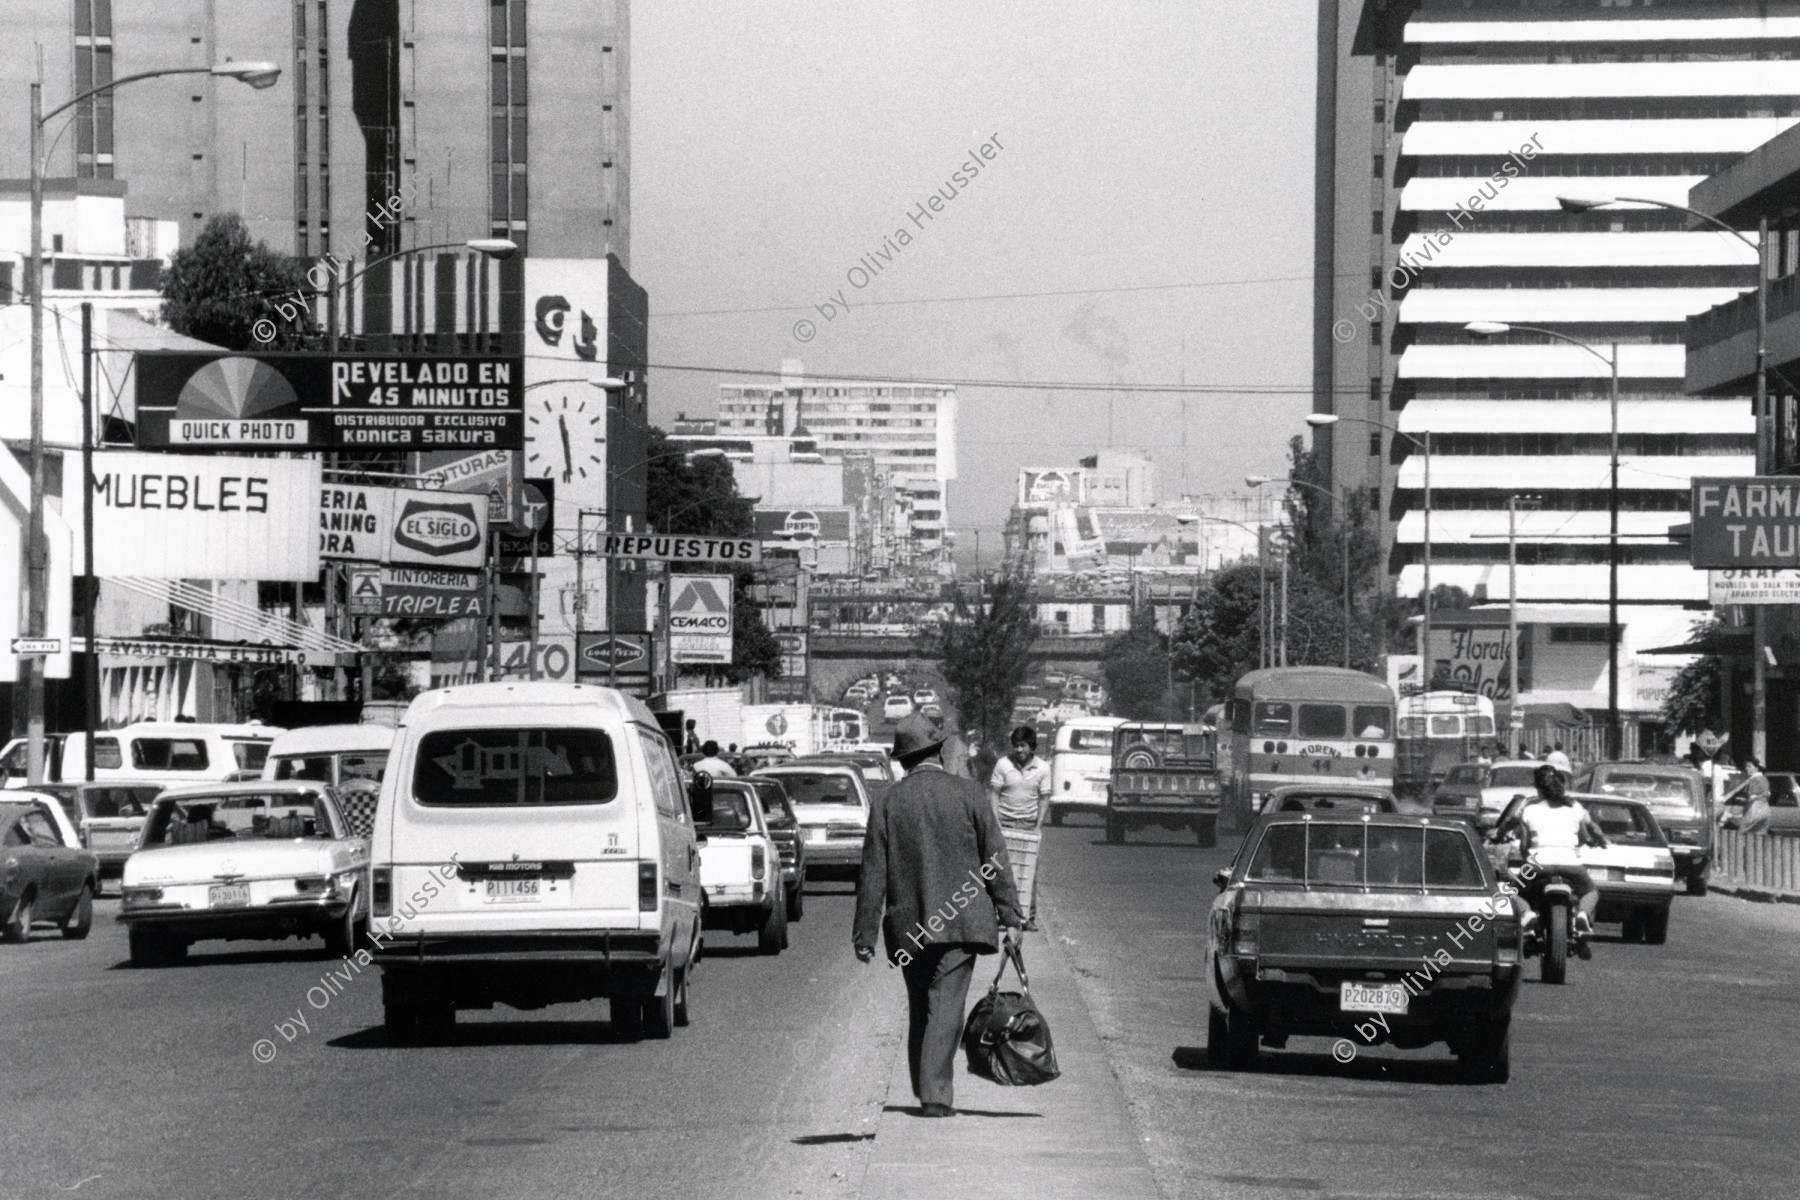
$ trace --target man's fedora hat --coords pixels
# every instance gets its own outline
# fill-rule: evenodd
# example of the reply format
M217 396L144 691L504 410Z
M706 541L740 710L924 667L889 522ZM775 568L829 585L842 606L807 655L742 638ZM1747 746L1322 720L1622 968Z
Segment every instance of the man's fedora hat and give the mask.
M915 713L904 718L896 727L893 755L904 767L909 767L938 749L944 744L945 736L926 719Z

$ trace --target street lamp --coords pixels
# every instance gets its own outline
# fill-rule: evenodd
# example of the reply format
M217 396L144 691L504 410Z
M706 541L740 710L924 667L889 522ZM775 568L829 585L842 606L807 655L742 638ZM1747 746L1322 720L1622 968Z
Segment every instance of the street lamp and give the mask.
M1343 667L1350 670L1351 664L1352 584L1349 529L1345 523L1341 529L1343 558ZM1302 480L1289 478L1281 481L1292 487L1305 487L1324 495L1330 502L1337 503L1337 496L1324 486ZM1245 477L1246 485L1253 487L1259 487L1277 480L1267 476L1255 475Z
M1774 469L1772 420L1768 411L1767 378L1768 271L1767 266L1768 218L1759 218L1757 239L1753 242L1741 232L1714 216L1674 202L1642 197L1603 197L1560 195L1556 199L1565 212L1580 213L1622 203L1644 204L1684 213L1733 236L1757 255L1757 323L1754 412L1756 424L1755 470L1759 476ZM1766 647L1765 609L1760 604L1751 606L1753 713L1752 751L1759 761L1767 760Z
M30 385L30 450L31 495L25 545L27 586L27 636L41 639L47 631L48 579L44 530L45 454L43 431L43 217L45 157L44 124L83 101L133 82L164 76L201 74L237 80L259 90L270 88L279 78L281 68L270 62L252 61L200 67L165 68L130 74L86 90L46 113L42 107L42 82L29 83L30 151L29 173ZM35 656L21 659L26 685L27 729L27 783L34 786L43 780L44 752L44 660Z
M1535 326L1476 320L1465 325L1465 331L1480 337L1504 335L1515 330L1541 335L1579 347L1609 366L1610 446L1608 587L1608 709L1607 742L1608 757L1615 760L1621 756L1623 748L1621 715L1619 705L1619 581L1619 342L1610 342L1610 354L1603 354L1596 346L1557 331Z
M1431 434L1429 430L1423 431L1422 440L1400 430L1392 424L1368 418L1325 413L1306 415L1305 422L1315 428L1325 428L1344 420L1375 426L1409 442L1421 452L1423 471L1422 506L1423 524L1422 555L1423 581L1423 601L1418 645L1421 690L1429 690L1432 678L1432 665L1430 657L1432 598L1431 569Z

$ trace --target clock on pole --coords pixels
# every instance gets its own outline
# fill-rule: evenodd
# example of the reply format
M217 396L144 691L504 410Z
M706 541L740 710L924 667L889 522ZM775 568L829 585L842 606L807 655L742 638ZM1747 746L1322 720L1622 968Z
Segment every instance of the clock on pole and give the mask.
M540 387L527 405L526 454L529 475L557 479L561 484L573 487L585 481L600 483L604 461L606 400L583 383Z

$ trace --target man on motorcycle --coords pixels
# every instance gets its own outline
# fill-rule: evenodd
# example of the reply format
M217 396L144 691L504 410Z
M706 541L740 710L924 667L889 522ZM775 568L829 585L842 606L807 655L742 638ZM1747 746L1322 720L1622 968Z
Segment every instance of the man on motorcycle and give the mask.
M1521 833L1522 853L1527 861L1541 868L1527 886L1534 894L1546 871L1553 871L1576 886L1578 895L1575 924L1578 952L1585 959L1591 956L1586 939L1592 934L1592 919L1599 899L1598 889L1579 857L1580 845L1606 846L1609 842L1582 805L1569 799L1564 774L1548 762L1535 769L1533 779L1539 797L1514 810L1510 808L1494 832L1494 841L1503 841L1516 827Z

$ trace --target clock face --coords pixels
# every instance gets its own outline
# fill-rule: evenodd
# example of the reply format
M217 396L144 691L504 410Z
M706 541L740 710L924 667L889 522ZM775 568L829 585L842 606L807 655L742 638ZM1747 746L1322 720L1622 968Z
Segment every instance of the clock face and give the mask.
M533 397L527 411L526 450L528 473L543 477L560 477L561 484L576 485L583 481L600 481L605 440L605 399L546 387L541 397Z

